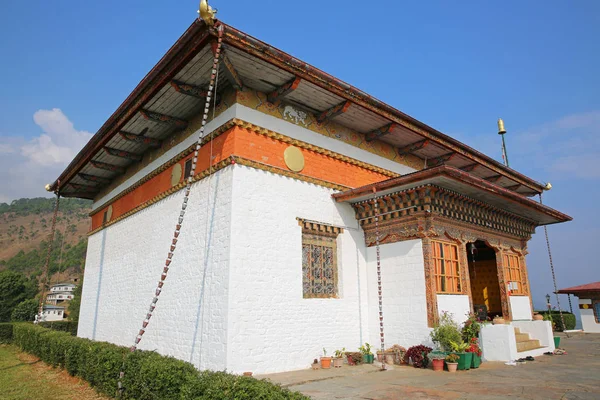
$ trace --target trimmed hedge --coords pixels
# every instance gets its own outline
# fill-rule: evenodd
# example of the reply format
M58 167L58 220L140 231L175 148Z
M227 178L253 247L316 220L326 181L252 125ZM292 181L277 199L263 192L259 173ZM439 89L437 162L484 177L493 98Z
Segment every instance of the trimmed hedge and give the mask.
M53 330L67 332L74 336L78 335L77 334L78 324L79 323L71 321L48 321L39 323L40 326Z
M562 311L566 327L566 330L573 330L576 325L576 319L575 315L569 312ZM550 313L552 320L555 324L555 331L559 332L563 332L565 330L563 326L559 311L554 311L553 309ZM535 311L542 315L543 315L545 320L548 320L548 310L544 311Z
M143 351L130 352L127 348L108 343L98 342L72 336L66 332L55 331L31 324L18 323L14 324L13 341L25 351L37 356L43 361L53 366L65 368L71 375L80 377L88 382L100 392L109 396L116 396L118 376L122 365L125 359L125 373L123 381L124 392L122 398L142 400L149 399L212 399L217 400L234 399L238 400L253 399L309 399L299 393L290 391L267 381L220 372L204 371L199 373L192 364L170 357L162 356L155 352Z
M0 323L0 344L7 344L12 343L13 335L13 324L11 323Z

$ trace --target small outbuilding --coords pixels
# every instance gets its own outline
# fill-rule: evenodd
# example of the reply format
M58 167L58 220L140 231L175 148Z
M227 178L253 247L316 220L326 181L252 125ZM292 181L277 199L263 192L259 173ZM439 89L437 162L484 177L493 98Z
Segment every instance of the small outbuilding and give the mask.
M579 299L579 306L583 331L588 332L600 333L600 281L592 283L576 286L559 290L558 294L571 294L577 296Z

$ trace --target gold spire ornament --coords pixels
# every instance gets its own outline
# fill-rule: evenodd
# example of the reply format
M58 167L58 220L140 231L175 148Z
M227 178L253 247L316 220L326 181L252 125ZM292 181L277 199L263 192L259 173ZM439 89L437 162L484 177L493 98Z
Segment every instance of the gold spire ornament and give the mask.
M201 0L198 12L200 16L200 17L206 24L210 26L214 26L215 20L215 16L218 10L213 8L208 4L208 0Z
M504 121L500 118L498 120L498 134L505 134L506 132L504 125Z

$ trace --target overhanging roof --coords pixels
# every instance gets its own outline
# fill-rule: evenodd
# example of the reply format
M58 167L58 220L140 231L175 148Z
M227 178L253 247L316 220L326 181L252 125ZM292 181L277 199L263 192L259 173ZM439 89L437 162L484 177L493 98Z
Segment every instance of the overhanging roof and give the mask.
M542 184L507 167L495 160L413 118L348 84L228 25L218 22L224 29L222 54L228 59L228 63L221 62L218 87L221 92L240 85L266 93L276 92L290 82L296 82L294 89L280 92L285 101L318 115L324 115L335 106L344 112L335 113L330 119L367 135L367 140L380 140L395 146L399 154L412 154L419 157L430 167L445 164L468 171L473 175L493 181L497 185L522 195L531 196L544 190ZM104 124L51 186L51 190L56 190L60 181L60 193L67 197L93 198L118 175L137 162L150 147L157 146L182 126L178 121L183 123L199 112L205 100L177 89L176 82L191 86L197 91L207 86L213 57L210 44L215 40L216 29L207 27L202 21L196 20ZM172 123L164 123L148 117L154 113L169 117ZM236 78L232 79L229 69L234 70Z
M454 167L448 166L441 166L420 171L339 193L332 196L337 202L347 202L354 203L370 199L375 195L381 196L418 186L430 184L468 196L533 221L538 225L545 225L562 222L571 221L571 217L558 211L492 183Z
M600 292L600 281L596 282L577 286L561 289L557 292L560 294L573 294L577 295L578 293L593 292Z

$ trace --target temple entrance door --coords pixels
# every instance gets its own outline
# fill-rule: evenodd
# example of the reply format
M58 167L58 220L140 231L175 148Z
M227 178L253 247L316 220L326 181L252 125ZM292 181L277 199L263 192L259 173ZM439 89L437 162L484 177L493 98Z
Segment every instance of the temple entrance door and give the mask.
M468 263L473 306L476 314L485 306L488 318L492 318L497 315L502 316L502 306L495 250L490 247L483 241L475 241L477 242L467 244Z

